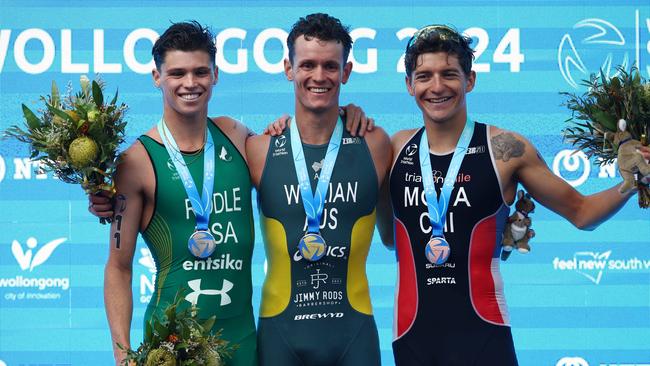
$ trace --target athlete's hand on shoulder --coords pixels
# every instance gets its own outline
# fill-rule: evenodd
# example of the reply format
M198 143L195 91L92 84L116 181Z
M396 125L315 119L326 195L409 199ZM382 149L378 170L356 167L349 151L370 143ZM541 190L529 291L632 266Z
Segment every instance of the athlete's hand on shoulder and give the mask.
M110 192L106 191L102 191L98 193L93 195L89 194L88 197L89 202L88 211L92 214L98 217L103 218L109 218L113 216L113 203L110 197Z
M267 135L276 136L281 135L286 128L290 126L291 116L285 114L280 117L271 123L264 129L263 134Z
M366 116L364 111L360 107L351 103L341 108L340 113L347 116L346 121L346 128L352 137L358 135L363 137L367 131L373 131L375 124L374 119Z

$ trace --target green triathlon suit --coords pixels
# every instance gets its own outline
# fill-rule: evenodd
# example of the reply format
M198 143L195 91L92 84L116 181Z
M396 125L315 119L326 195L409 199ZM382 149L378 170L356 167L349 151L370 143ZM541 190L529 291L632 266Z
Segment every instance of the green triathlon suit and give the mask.
M195 231L196 219L181 180L164 146L151 138L143 135L139 139L146 149L154 169L156 180L155 206L152 218L142 235L153 256L157 268L155 288L143 318L146 323L155 314L160 317L161 310L173 300L178 290L184 287L186 299L183 303L189 305L193 299L199 309L198 318L205 319L213 315L217 318L212 331L223 329L222 337L239 347L225 365L242 366L257 365L256 335L252 303L251 261L254 239L250 178L246 162L229 138L213 122L207 121L214 143L215 174L213 196L213 208L209 222L209 230L215 238L217 244L215 252L206 259L195 258L188 250L188 238ZM183 157L197 187L203 187L203 149L197 154L183 153Z
M258 192L261 225L268 262L268 269L262 295L258 333L260 365L267 366L348 366L380 366L380 361L377 328L373 317L365 268L375 222L375 208L378 192L377 176L371 155L364 139L344 133L340 149L332 175L320 226L320 232L327 244L326 255L318 261L310 262L302 257L297 248L299 241L306 232L306 217L301 197L290 144L290 130L286 129L282 135L272 138ZM305 158L313 192L322 163L328 144L318 146L303 144Z

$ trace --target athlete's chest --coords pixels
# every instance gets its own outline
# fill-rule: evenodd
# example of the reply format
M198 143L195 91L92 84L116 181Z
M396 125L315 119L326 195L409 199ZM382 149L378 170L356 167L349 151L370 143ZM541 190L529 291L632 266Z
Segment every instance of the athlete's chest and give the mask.
M495 173L489 160L472 155L466 156L456 176L447 178L448 159L431 159L431 173L437 194L427 197L422 180L422 175L419 165L393 171L391 178L391 196L398 218L402 216L410 217L427 215L429 211L429 200L436 201L431 204L443 208L450 215L459 215L466 218L492 211L500 204L501 200L500 188ZM453 187L447 190L441 190L445 179L454 179Z

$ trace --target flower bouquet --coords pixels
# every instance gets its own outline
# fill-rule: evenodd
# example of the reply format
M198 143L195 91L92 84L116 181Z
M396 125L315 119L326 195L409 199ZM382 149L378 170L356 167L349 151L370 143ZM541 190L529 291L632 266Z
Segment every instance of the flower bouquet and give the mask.
M72 94L72 87L69 83L67 90L62 96L55 82L52 82L51 95L40 98L45 105L35 113L22 103L22 110L26 123L24 128L15 125L4 131L4 136L14 138L30 145L31 159L40 162L41 169L53 172L62 182L80 184L85 191L90 194L107 191L112 195L115 191L111 177L113 171L117 165L118 147L124 140L126 123L123 118L128 106L124 104L117 105L117 92L109 104L104 101L104 82L98 79L91 82L85 75L80 78L81 89L77 94Z
M608 79L601 70L600 75L594 75L589 79L582 82L589 90L580 96L566 92L561 94L567 97L565 104L572 112L572 116L566 122L571 124L562 131L566 140L589 157L594 157L599 165L610 164L616 159L622 176L625 182L620 190L627 191L635 186L638 190L639 207L646 208L650 206L650 189L642 179L650 167L636 150L641 145L647 146L650 123L650 85L641 76L637 69L633 68L628 72L622 67L618 67L617 75Z
M174 302L164 309L162 319L154 316L151 321L146 323L145 328L144 340L135 351L118 344L119 348L127 352L127 356L122 365L151 366L224 366L224 358L228 357L238 347L229 345L227 341L220 338L221 331L210 334L216 319L214 315L201 324L195 317L197 307L181 307L184 292L181 288L176 295Z

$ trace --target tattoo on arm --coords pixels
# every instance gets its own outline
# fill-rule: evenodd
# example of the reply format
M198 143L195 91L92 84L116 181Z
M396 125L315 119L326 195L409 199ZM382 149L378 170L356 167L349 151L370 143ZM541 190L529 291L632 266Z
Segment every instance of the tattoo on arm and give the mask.
M123 215L122 215L126 208L126 195L121 194L116 197L116 203L115 207L117 208L115 217L114 219L117 225L116 231L113 236L115 240L115 248L120 250L121 240L121 227Z
M511 158L515 158L523 156L525 150L525 146L523 142L515 137L512 133L502 133L491 138L491 143L493 147L494 155L495 160L501 160L507 163Z

